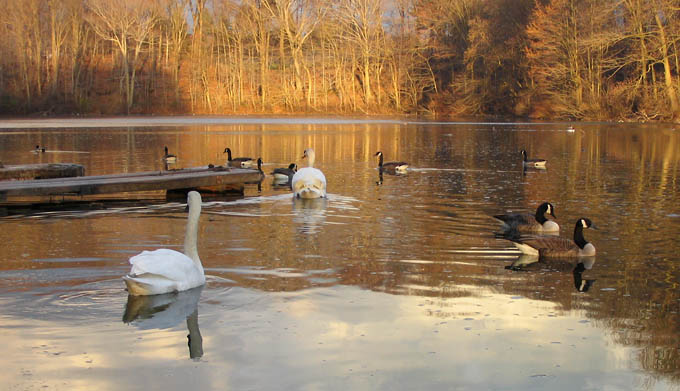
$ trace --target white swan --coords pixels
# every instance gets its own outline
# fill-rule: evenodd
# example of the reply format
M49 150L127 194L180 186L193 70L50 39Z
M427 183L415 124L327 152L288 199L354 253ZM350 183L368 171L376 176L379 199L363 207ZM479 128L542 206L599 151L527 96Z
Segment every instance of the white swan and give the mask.
M307 199L312 198L321 198L326 196L326 179L322 171L313 167L315 160L315 153L313 149L309 148L304 151L303 159L307 157L309 166L299 169L292 177L291 185L295 197Z
M198 225L201 209L201 195L195 191L190 191L188 195L189 214L186 227L184 246L184 253L168 249L160 249L152 251L145 251L128 259L132 266L130 272L123 277L130 295L140 296L161 294L186 290L203 285L205 281L204 271L197 250L197 241Z

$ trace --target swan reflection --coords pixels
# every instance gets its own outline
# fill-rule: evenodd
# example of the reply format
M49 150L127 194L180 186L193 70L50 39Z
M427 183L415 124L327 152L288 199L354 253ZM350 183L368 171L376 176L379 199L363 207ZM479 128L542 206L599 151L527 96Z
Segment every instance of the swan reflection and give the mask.
M293 221L297 223L301 224L300 231L301 233L310 234L314 234L318 232L321 225L325 222L327 212L328 200L325 196L324 198L313 198L309 199L299 198L293 198Z
M520 271L536 271L548 269L560 272L564 272L571 271L574 279L574 286L577 291L582 292L587 292L596 281L593 279L584 279L582 275L584 271L592 269L595 262L594 257L584 257L577 260L575 265L573 260L565 259L541 259L536 256L526 255L522 255L510 265L505 268L509 270Z
M198 303L204 286L181 292L147 296L135 296L129 295L122 321L127 324L131 324L141 330L164 329L172 328L185 320L189 334L187 334L190 359L199 359L203 354L202 339L198 323Z

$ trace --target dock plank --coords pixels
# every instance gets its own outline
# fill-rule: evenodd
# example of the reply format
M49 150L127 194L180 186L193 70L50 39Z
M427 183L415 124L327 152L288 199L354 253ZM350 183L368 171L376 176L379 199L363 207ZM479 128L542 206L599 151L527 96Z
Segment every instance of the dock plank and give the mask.
M68 163L44 163L40 164L6 165L0 167L0 180L27 180L53 178L60 178L82 176L85 174L84 166L78 164Z
M160 171L94 176L87 176L67 178L0 182L0 200L4 200L8 197L35 196L90 195L144 191L163 190L168 191L182 189L217 188L225 186L242 184L260 180L260 173L253 169L225 168L220 166L211 168L195 168L173 171Z

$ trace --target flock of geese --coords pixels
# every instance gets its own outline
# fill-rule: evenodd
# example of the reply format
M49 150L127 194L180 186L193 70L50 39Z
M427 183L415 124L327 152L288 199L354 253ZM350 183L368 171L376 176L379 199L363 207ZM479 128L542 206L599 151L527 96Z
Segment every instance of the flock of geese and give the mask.
M188 290L205 284L205 275L197 249L198 224L201 211L202 198L198 192L190 191L187 197L187 205L189 212L186 227L183 252L167 249L161 249L143 252L130 258L131 271L123 277L130 295L137 296L154 295ZM554 258L563 259L595 256L596 252L594 245L585 239L583 233L584 229L596 228L588 218L581 218L576 221L572 240L558 236L560 227L556 221L555 208L550 202L543 202L536 210L535 214L510 213L492 216L503 223L501 237L511 241L523 254L540 258ZM304 149L303 159L307 159L308 166L298 169L296 163L291 163L288 167L275 169L271 174L276 178L288 180L295 197L305 199L326 197L326 179L322 171L314 167L315 155L313 148ZM408 163L401 161L384 162L382 151L375 154L379 160L378 167L380 171L394 174L407 172ZM233 158L230 148L225 148L224 153L228 155L227 164L232 167L250 167L254 162L253 158L243 157ZM525 150L521 150L523 165L533 167L544 167L547 162L543 159L529 159ZM168 163L177 159L175 155L169 154L166 146L164 160ZM262 158L256 160L261 173Z

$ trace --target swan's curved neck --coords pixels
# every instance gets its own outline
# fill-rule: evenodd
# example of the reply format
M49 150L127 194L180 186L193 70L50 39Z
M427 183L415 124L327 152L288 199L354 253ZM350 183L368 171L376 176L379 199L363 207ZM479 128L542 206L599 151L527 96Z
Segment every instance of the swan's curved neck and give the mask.
M313 167L315 160L315 153L312 151L308 151L307 154L308 163L308 167Z
M194 202L189 204L189 214L186 228L184 244L184 253L193 260L197 265L202 267L197 248L197 240L199 220L201 210L201 206L200 202Z
M580 221L575 225L574 234L574 241L579 248L583 249L588 242L585 239L583 235L583 227Z

